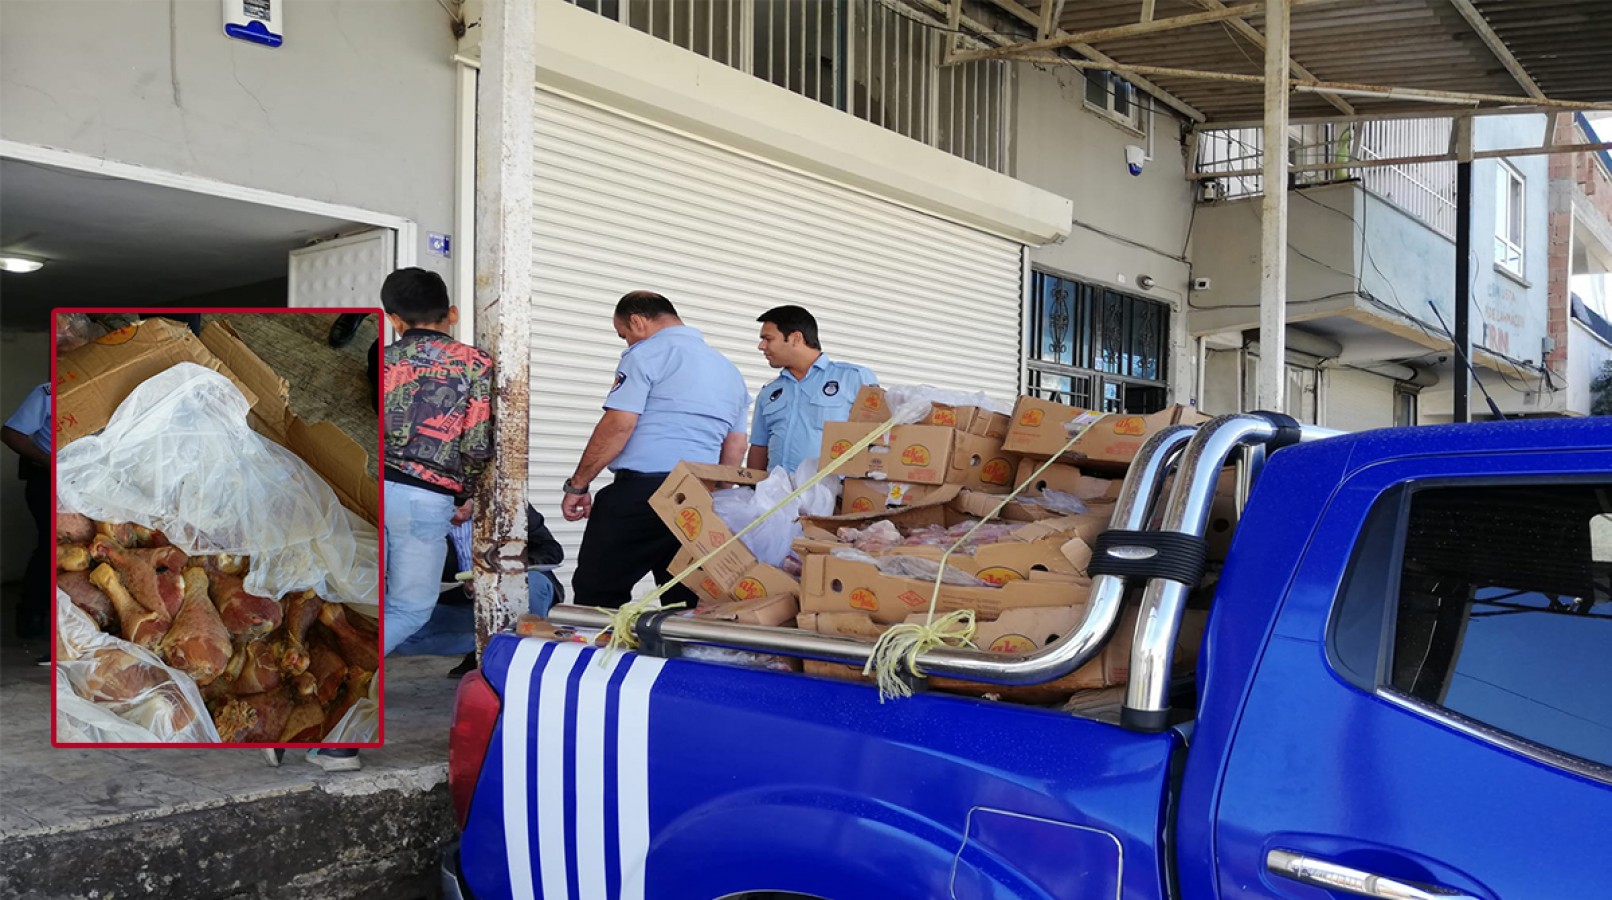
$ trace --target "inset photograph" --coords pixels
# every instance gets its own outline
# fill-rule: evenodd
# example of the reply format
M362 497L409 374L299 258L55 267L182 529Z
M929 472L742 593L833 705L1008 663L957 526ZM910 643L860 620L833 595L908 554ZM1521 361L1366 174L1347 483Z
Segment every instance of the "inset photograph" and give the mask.
M54 435L53 743L59 746L244 745L263 747L374 747L382 741L379 429L377 413L379 310L278 310L251 311L57 310L51 385Z

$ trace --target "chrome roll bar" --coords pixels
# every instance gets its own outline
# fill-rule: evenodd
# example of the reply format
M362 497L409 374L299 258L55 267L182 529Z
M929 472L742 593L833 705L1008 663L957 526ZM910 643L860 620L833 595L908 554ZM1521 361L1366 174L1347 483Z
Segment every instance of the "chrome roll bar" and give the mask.
M922 674L945 676L992 684L1023 685L1044 683L1073 672L1099 655L1118 622L1126 586L1124 577L1103 574L1093 579L1088 602L1088 613L1079 628L1035 652L1022 654L1004 654L948 647L936 648L920 655L917 661ZM770 653L856 665L865 665L874 645L871 641L789 629L672 617L659 622L659 635L664 640ZM1195 429L1191 426L1173 426L1154 434L1144 445L1123 482L1110 527L1138 531L1145 529L1162 484ZM556 624L601 629L610 623L609 611L561 603L552 608L549 619Z

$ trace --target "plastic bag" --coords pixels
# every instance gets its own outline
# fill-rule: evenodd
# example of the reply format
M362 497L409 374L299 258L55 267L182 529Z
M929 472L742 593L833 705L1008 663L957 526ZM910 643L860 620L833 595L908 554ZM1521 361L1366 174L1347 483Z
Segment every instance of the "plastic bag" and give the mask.
M57 452L58 507L102 521L130 522L164 532L170 542L192 555L225 553L252 557L245 587L249 592L273 598L310 588L326 599L373 604L378 603L378 537L376 528L346 509L316 472L294 454L254 432L247 423L248 401L225 376L187 361L147 379L122 401L102 433L77 440Z
M98 630L92 620L70 600L66 593L58 590L56 624L58 655L56 684L57 714L57 740L72 743L217 743L221 740L194 681L185 674L167 666L146 649Z
M831 552L834 557L850 561L872 563L884 574L896 577L920 580L932 583L941 570L939 561L921 557L899 554L873 556L857 549L840 549ZM998 586L981 580L948 564L941 582L945 584L974 587L991 587Z
M965 392L922 385L910 386L890 386L885 388L885 400L898 424L913 424L927 419L931 413L932 403L950 406L972 406L1007 415L1011 413L1011 406L995 401L982 392Z
M367 696L354 703L330 731L319 741L323 744L372 743L378 737L381 718L379 694L381 678L378 673L370 682Z
M790 555L792 542L803 533L797 519L803 515L826 515L832 512L835 499L834 487L827 484L828 479L819 482L790 502L784 503L786 498L816 473L815 459L803 462L793 474L781 467L773 469L767 478L753 487L736 487L718 491L713 497L713 509L721 520L735 532L741 531L771 511L765 520L741 538L742 543L764 564L781 567Z
M1087 505L1073 494L1048 488L1043 491L1041 497L1020 497L1018 501L1022 504L1041 507L1065 515L1083 515L1089 512Z
M796 664L791 658L775 655L708 646L690 644L681 648L681 656L686 659L772 671L791 672L796 671Z

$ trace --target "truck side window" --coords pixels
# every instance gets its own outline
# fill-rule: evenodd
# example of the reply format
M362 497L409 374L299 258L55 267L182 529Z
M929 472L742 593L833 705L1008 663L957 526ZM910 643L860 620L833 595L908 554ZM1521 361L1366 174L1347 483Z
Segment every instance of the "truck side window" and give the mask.
M1602 543L1607 513L1612 510L1612 482L1543 485L1475 485L1423 488L1412 493L1404 534L1388 682L1396 691L1538 745L1605 765L1612 765L1612 598L1612 565Z

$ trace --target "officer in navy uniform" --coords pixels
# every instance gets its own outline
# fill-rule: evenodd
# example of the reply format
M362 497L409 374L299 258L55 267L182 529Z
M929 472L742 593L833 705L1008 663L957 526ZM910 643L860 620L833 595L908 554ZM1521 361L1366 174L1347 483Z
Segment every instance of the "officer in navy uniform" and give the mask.
M634 291L620 298L614 313L615 332L627 343L601 417L572 476L564 484L563 516L569 521L588 520L572 584L576 603L617 609L631 598L632 587L648 572L659 584L671 579L668 567L680 543L650 507L647 501L678 462L739 464L745 447L744 421L750 397L738 369L705 342L699 331L685 325L668 299L650 291ZM695 603L697 597L681 585L662 596L662 604ZM593 499L590 483L607 466L615 479Z
M771 367L781 369L780 376L765 386L758 396L751 427L748 467L760 469L783 467L792 473L803 460L818 457L825 422L847 420L859 388L877 384L875 373L863 366L831 360L821 349L816 319L801 306L787 305L769 310L756 320L762 323L759 347Z

